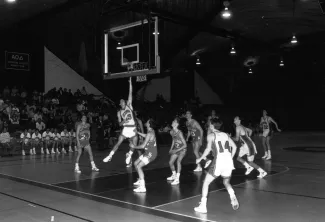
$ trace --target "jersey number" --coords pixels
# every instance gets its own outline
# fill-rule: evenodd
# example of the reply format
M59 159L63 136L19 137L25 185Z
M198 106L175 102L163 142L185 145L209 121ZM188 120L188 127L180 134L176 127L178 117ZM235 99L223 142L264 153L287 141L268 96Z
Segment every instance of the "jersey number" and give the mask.
M231 153L232 150L230 146L229 147L229 143L227 140L224 147L223 146L221 142L222 141L218 141L219 151L219 153L223 153L226 149L227 150Z

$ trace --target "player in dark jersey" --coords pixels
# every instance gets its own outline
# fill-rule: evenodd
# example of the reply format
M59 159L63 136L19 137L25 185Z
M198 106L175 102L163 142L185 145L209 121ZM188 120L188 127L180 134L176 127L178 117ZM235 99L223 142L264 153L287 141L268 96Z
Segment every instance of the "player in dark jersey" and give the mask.
M138 113L139 112L135 111L134 112L136 123L136 127L138 132L143 133L144 133L144 130L142 121L139 117L138 119ZM143 143L144 139L144 138L138 135L138 137L137 144L135 145L139 145ZM138 150L138 155L140 156L142 155L142 151L140 150Z
M144 133L137 132L137 134L145 138L144 142L140 145L136 146L132 143L130 143L130 147L134 149L144 149L144 154L141 155L134 163L135 168L139 176L139 178L134 184L135 186L139 186L133 191L136 192L146 192L145 182L144 177L143 169L142 168L147 165L151 162L154 161L157 156L157 149L156 138L154 130L154 123L153 119L149 119L145 124L147 128L147 134L142 134Z
M81 173L79 166L79 160L82 153L82 148L84 148L84 150L88 152L91 164L92 170L95 171L99 171L94 162L93 157L92 151L89 140L90 140L90 125L91 124L87 123L87 116L85 115L83 115L81 119L81 123L80 123L77 125L76 136L78 151L77 158L76 156L75 171L77 173Z
M210 133L207 138L207 146L204 152L201 157L196 160L196 164L197 163L201 162L212 150L214 158L204 180L202 188L202 197L199 206L194 208L195 211L201 213L207 213L207 197L210 183L220 176L223 177L223 183L229 194L232 206L235 211L239 208L239 204L234 191L230 183L230 179L234 168L233 159L236 152L237 147L236 145L227 134L219 131L217 129L220 124L220 120L211 119L210 124Z
M196 120L192 119L192 115L191 111L187 111L185 116L187 120L186 125L188 129L188 132L186 140L187 142L189 139L189 137L192 137L192 143L194 154L196 157L197 160L199 158L201 154L199 152L201 145L202 147L203 137L203 130L200 125ZM199 172L202 171L201 165L199 164L197 164L197 166L194 170L195 172Z
M261 158L268 160L272 159L271 154L271 149L270 145L271 133L270 123L273 123L278 131L281 132L281 131L278 127L277 123L273 120L273 118L267 115L267 111L265 110L263 110L263 115L261 118L260 122L260 126L261 126L263 131L262 136L262 144L265 151L265 155Z
M252 133L252 130L241 125L241 121L239 117L237 115L234 119L234 122L236 126L236 134L235 138L232 139L237 142L240 143L239 153L237 159L237 160L245 166L246 170L245 176L246 175L250 174L253 169L255 169L261 173L257 176L260 178L266 177L267 173L262 168L255 163L254 162L254 158L257 153L256 147L254 143L251 139L250 137ZM247 156L247 162L241 157L246 156Z
M166 179L169 181L174 181L170 184L175 185L179 184L179 179L181 171L181 163L183 159L186 154L187 148L187 144L184 138L182 131L178 129L179 124L180 120L179 118L175 118L172 124L173 129L170 131L170 135L171 135L173 140L172 143L169 153L171 156L170 155L169 165L171 169L172 173L172 175ZM176 174L174 163L177 159L177 172Z

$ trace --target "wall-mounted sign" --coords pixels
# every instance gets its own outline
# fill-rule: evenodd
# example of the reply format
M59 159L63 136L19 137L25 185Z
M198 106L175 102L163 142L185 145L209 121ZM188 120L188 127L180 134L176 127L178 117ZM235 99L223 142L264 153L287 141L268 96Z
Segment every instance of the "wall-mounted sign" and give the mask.
M16 70L29 71L30 69L30 55L25 53L9 52L6 51L5 54L5 65L6 69L12 69Z

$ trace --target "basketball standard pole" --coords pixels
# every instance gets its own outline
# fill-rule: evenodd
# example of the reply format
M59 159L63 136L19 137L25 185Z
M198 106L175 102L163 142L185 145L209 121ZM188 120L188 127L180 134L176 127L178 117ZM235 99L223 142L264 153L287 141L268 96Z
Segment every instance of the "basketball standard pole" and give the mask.
M154 16L155 22L154 26L155 24L155 66L158 73L160 73L160 61L158 53L159 52L158 49L159 51L158 44L158 35L159 37L158 32L159 34L158 29L158 17L156 16L155 18Z

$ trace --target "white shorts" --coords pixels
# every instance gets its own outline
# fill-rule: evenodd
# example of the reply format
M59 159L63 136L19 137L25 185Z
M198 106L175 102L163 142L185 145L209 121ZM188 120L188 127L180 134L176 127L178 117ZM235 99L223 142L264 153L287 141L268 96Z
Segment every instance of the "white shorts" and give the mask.
M249 149L249 148L245 142L239 149L239 153L238 155L239 157L243 157L243 156L247 155L247 160L251 162L254 161L254 158L257 153L256 147L254 143L253 142L254 148L255 153L252 154Z
M136 127L124 127L122 131L122 134L121 135L127 138L131 138L135 136L136 136Z
M232 174L232 171L235 169L234 166L232 158L231 157L229 158L220 158L216 160L216 163L211 166L208 171L213 177L217 177L221 176L224 178L230 178Z
M270 130L269 129L265 129L264 131L263 129L263 135L262 133L263 137L268 137L270 132Z
M139 160L140 160L146 165L148 165L150 162L149 158L143 155L141 155L140 157L139 155Z

